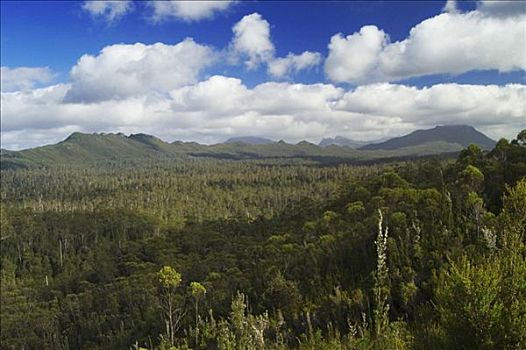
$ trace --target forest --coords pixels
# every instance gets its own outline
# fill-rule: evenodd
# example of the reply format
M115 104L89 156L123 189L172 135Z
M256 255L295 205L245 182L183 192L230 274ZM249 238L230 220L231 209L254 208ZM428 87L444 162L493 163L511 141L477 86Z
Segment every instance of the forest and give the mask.
M376 164L328 163L298 158L246 159L219 159L211 157L109 161L87 166L62 164L19 168L1 167L1 295L0 341L2 349L248 349L524 349L526 345L526 129L511 140L501 139L489 152L471 144L454 158L384 161Z

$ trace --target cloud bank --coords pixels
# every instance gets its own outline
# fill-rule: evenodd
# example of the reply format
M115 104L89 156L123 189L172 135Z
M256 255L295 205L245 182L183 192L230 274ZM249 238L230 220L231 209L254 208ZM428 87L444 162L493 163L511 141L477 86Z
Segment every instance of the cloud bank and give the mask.
M339 135L360 139L369 139L406 133L418 128L431 127L438 124L470 124L494 137L512 137L525 126L526 104L526 85L512 84L503 86L481 85L441 84L426 88L384 83L367 85L348 90L329 84L296 84L285 82L268 82L249 88L239 79L218 75L196 83L174 88L166 94L151 92L119 99L102 100L89 103L64 101L74 87L69 83L31 90L2 93L2 147L17 148L56 142L64 138L73 130L89 132L122 132L126 133L147 132L169 141L177 139L192 140L208 143L219 142L233 135L259 135L291 141L305 139L316 141L328 135Z
M47 67L16 67L18 68L0 67L1 91L12 91L30 89L34 87L38 84L42 84L49 83L54 78L55 74Z

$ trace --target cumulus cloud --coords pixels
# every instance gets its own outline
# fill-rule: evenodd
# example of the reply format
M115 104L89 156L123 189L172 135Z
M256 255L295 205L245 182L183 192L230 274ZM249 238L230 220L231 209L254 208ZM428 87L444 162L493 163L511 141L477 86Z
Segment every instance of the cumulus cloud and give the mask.
M183 85L194 83L203 69L212 64L215 58L215 51L210 47L196 43L191 39L187 39L175 45L170 45L159 43L148 45L137 43L132 45L118 44L105 47L97 56L89 55L83 55L70 72L72 87L66 96L66 100L72 102L90 102L113 99L121 99L154 91L162 93Z
M262 63L268 62L273 58L275 49L270 37L270 24L258 13L253 13L243 17L239 22L234 25L233 30L234 36L231 45L234 54L238 55L246 59L245 64L248 69L255 69Z
M270 61L268 65L268 73L272 76L276 78L280 78L289 76L291 74L296 73L302 70L310 69L320 64L321 60L321 55L316 52L305 51L301 55L296 55L290 52L285 58L276 58Z
M49 83L54 78L55 74L47 67L22 67L10 68L4 66L0 68L1 87L1 91L10 91L26 89L32 89L35 85Z
M177 19L189 22L196 21L212 17L216 13L227 9L235 2L228 0L221 1L150 1L149 4L153 11L152 18L154 22L160 22L172 19Z
M120 20L123 16L133 10L133 4L131 0L107 1L103 1L97 0L95 1L85 1L82 6L82 9L87 12L93 17L102 19L110 23Z
M231 115L240 111L246 111L249 106L249 102L251 98L251 91L239 79L235 78L220 76L213 76L206 80L190 86L186 86L171 92L170 95L172 102L172 110L177 113L180 112L210 112L216 114L218 117Z
M123 98L88 103L63 101L73 85L63 84L27 91L3 92L1 96L2 130L3 148L17 148L60 141L73 131L98 132L150 133L169 141L179 139L203 142L219 142L231 136L255 134L295 142L304 139L316 141L329 135L340 135L358 139L370 139L404 134L418 128L425 128L440 124L470 124L492 137L513 137L523 128L526 117L526 85L512 84L503 86L485 85L442 84L421 88L385 83L367 85L348 90L329 84L295 84L287 82L267 82L249 88L240 79L217 75L196 83L177 87L164 94L153 92ZM51 130L45 140L46 130Z
M275 57L275 48L270 35L270 24L258 13L253 13L243 17L239 22L234 25L233 30L234 36L230 45L230 48L234 62L240 58L245 60L246 67L250 70L258 68L261 64L266 64L268 74L275 78L282 78L287 77L302 70L309 69L320 64L321 60L321 55L316 52L306 51L298 55L290 53L285 57Z
M325 72L332 81L359 84L384 81L397 81L412 77L436 74L458 74L474 70L496 70L503 72L526 69L526 32L524 26L526 19L524 12L518 12L513 16L488 15L501 13L500 6L509 10L510 5L492 5L501 2L481 3L478 10L465 13L456 13L456 8L448 2L446 6L446 12L426 20L412 28L408 37L403 41L391 42L388 34L375 26L363 26L359 32L346 36L338 33L332 37L329 44L329 53L325 63Z
M325 62L325 70L330 79L340 82L358 82L371 79L371 75L378 75L376 71L380 54L387 45L388 39L387 35L375 26L371 25L362 27L360 32L344 37L340 34L335 35L331 38L329 46L329 54Z

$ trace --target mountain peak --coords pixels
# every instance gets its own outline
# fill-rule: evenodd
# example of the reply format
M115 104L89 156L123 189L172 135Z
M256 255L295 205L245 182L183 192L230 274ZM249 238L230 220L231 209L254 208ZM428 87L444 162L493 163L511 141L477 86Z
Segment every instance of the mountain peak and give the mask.
M124 133L120 132L116 133L103 133L105 132L97 133L90 133L74 132L71 134L65 139L61 142L66 142L85 141L94 139L109 138L115 137L122 138L127 138L127 137Z
M299 146L316 146L316 145L308 141L304 140L301 141L296 144Z
M66 139L63 140L63 142L71 141L75 141L86 137L90 135L90 134L78 132L73 132L73 133L69 135Z
M165 141L163 141L157 137L152 135L141 133L137 133L139 134L132 134L127 138L141 142L148 141L163 142Z
M438 130L454 130L477 131L474 127L469 125L463 124L450 124L448 125L438 125L433 128L434 129L428 129L431 130L435 129Z
M419 130L414 131L404 136L393 138L382 143L370 144L360 148L366 150L392 150L407 147L439 142L458 145L459 148L468 146L470 144L475 144L484 149L489 149L496 145L494 141L471 126L467 125L440 125L431 129Z

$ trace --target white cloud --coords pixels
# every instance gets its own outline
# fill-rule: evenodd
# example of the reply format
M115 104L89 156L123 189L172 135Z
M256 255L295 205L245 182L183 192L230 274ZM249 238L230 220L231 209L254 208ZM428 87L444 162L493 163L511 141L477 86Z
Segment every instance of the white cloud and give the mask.
M388 38L386 34L375 26L365 26L361 28L360 32L344 37L340 34L334 35L331 39L329 46L329 54L325 62L325 70L330 79L340 82L355 82L368 80L372 74L376 74L375 70L378 63L379 55L387 44Z
M211 76L208 80L202 81L194 85L187 86L174 90L170 94L172 101L172 110L177 113L180 112L209 112L213 113L219 117L232 115L234 113L246 111L249 106L249 102L251 98L251 91L239 79L221 76Z
M279 78L286 77L293 73L296 73L302 70L310 69L320 64L321 60L321 55L316 52L305 51L301 54L297 55L290 53L284 58L276 58L272 60L268 63L268 73L275 78Z
M175 45L168 45L160 43L149 45L138 43L132 45L118 44L105 47L97 56L83 55L71 71L72 88L65 98L70 102L79 101L91 102L112 99L121 99L132 96L136 96L153 91L163 93L177 87L195 82L202 70L212 64L215 58L215 53L213 49L207 46L198 44L191 39L187 39Z
M375 26L365 26L358 32L344 37L340 34L334 35L329 43L329 54L325 63L325 72L330 79L337 82L361 83L402 80L411 77L438 74L458 74L474 70L496 70L503 72L526 69L526 32L525 27L526 15L518 13L514 16L490 16L483 8L496 6L483 3L478 10L465 13L443 13L420 23L411 29L409 37L404 40L392 43L388 35Z
M330 112L329 102L341 97L345 91L330 84L297 84L270 82L260 84L249 90L239 79L221 76L212 76L212 77L195 85L185 87L172 91L171 96L173 101L172 108L177 112L197 111L210 113L210 117L219 116L230 116L238 113L255 112L262 115L274 115L316 112Z
M49 83L54 78L55 74L47 67L24 67L10 68L5 66L0 68L1 87L1 91L12 91L24 89L32 89L35 85Z
M484 85L440 84L429 87L419 88L396 84L380 83L358 87L346 93L338 103L336 109L367 115L378 115L402 120L403 122L422 127L428 127L440 124L468 124L480 127L499 125L507 125L512 129L519 129L526 122L526 85L516 84L511 84L504 86Z
M239 22L234 25L233 30L234 36L230 45L231 55L234 61L241 59L245 59L246 68L250 70L258 68L262 64L267 65L267 73L275 78L284 78L300 71L309 69L320 64L321 60L321 55L316 52L306 51L298 55L290 53L285 57L275 57L275 48L270 35L270 25L259 13L253 13L243 17Z
M153 8L152 18L154 22L160 22L171 19L177 19L190 22L191 21L196 21L212 17L216 13L228 9L234 2L229 0L215 1L197 1L150 1L149 6Z
M518 0L509 1L503 0L492 0L488 1L479 1L477 4L477 8L480 12L485 14L489 16L506 17L513 17L526 14L526 2Z
M133 4L131 0L107 1L103 1L97 0L95 1L85 1L82 6L82 9L90 14L93 18L100 18L110 23L120 20L123 16L133 10Z
M348 91L330 84L300 84L269 82L249 88L239 79L222 76L212 76L206 80L172 89L168 94L150 92L117 100L108 100L89 103L75 102L64 103L64 99L72 85L62 84L28 91L6 92L1 94L2 132L3 148L18 148L59 141L73 131L98 132L150 133L168 141L179 139L207 142L219 142L233 135L258 135L295 142L304 139L315 141L327 136L341 135L357 139L372 139L403 134L419 128L427 128L439 124L470 124L494 138L515 136L524 126L526 118L526 85L510 84L505 86L441 84L425 88L419 88L396 84L375 84L363 86Z
M458 13L459 11L457 5L457 0L447 0L445 5L444 6L443 11L449 13Z
M268 82L256 86L253 90L256 96L254 99L251 107L257 110L263 114L293 114L305 120L319 119L323 113L331 113L332 109L331 105L343 95L344 90L336 87L330 84L298 84L284 83ZM310 114L315 112L316 116Z
M233 29L234 37L231 44L234 54L239 55L247 59L245 63L248 69L255 69L262 63L266 63L272 59L274 55L274 46L270 38L270 25L259 13L253 13L243 17L239 22L234 25Z
M125 99L101 101L94 103L67 103L63 101L72 87L68 84L60 84L52 86L28 91L21 91L1 94L1 111L3 116L1 123L2 131L14 131L24 129L39 129L56 128L68 126L76 126L80 129L86 130L109 129L132 126L142 126L147 127L150 122L154 122L157 111L169 109L169 104L166 99L154 93L138 97L129 97Z

